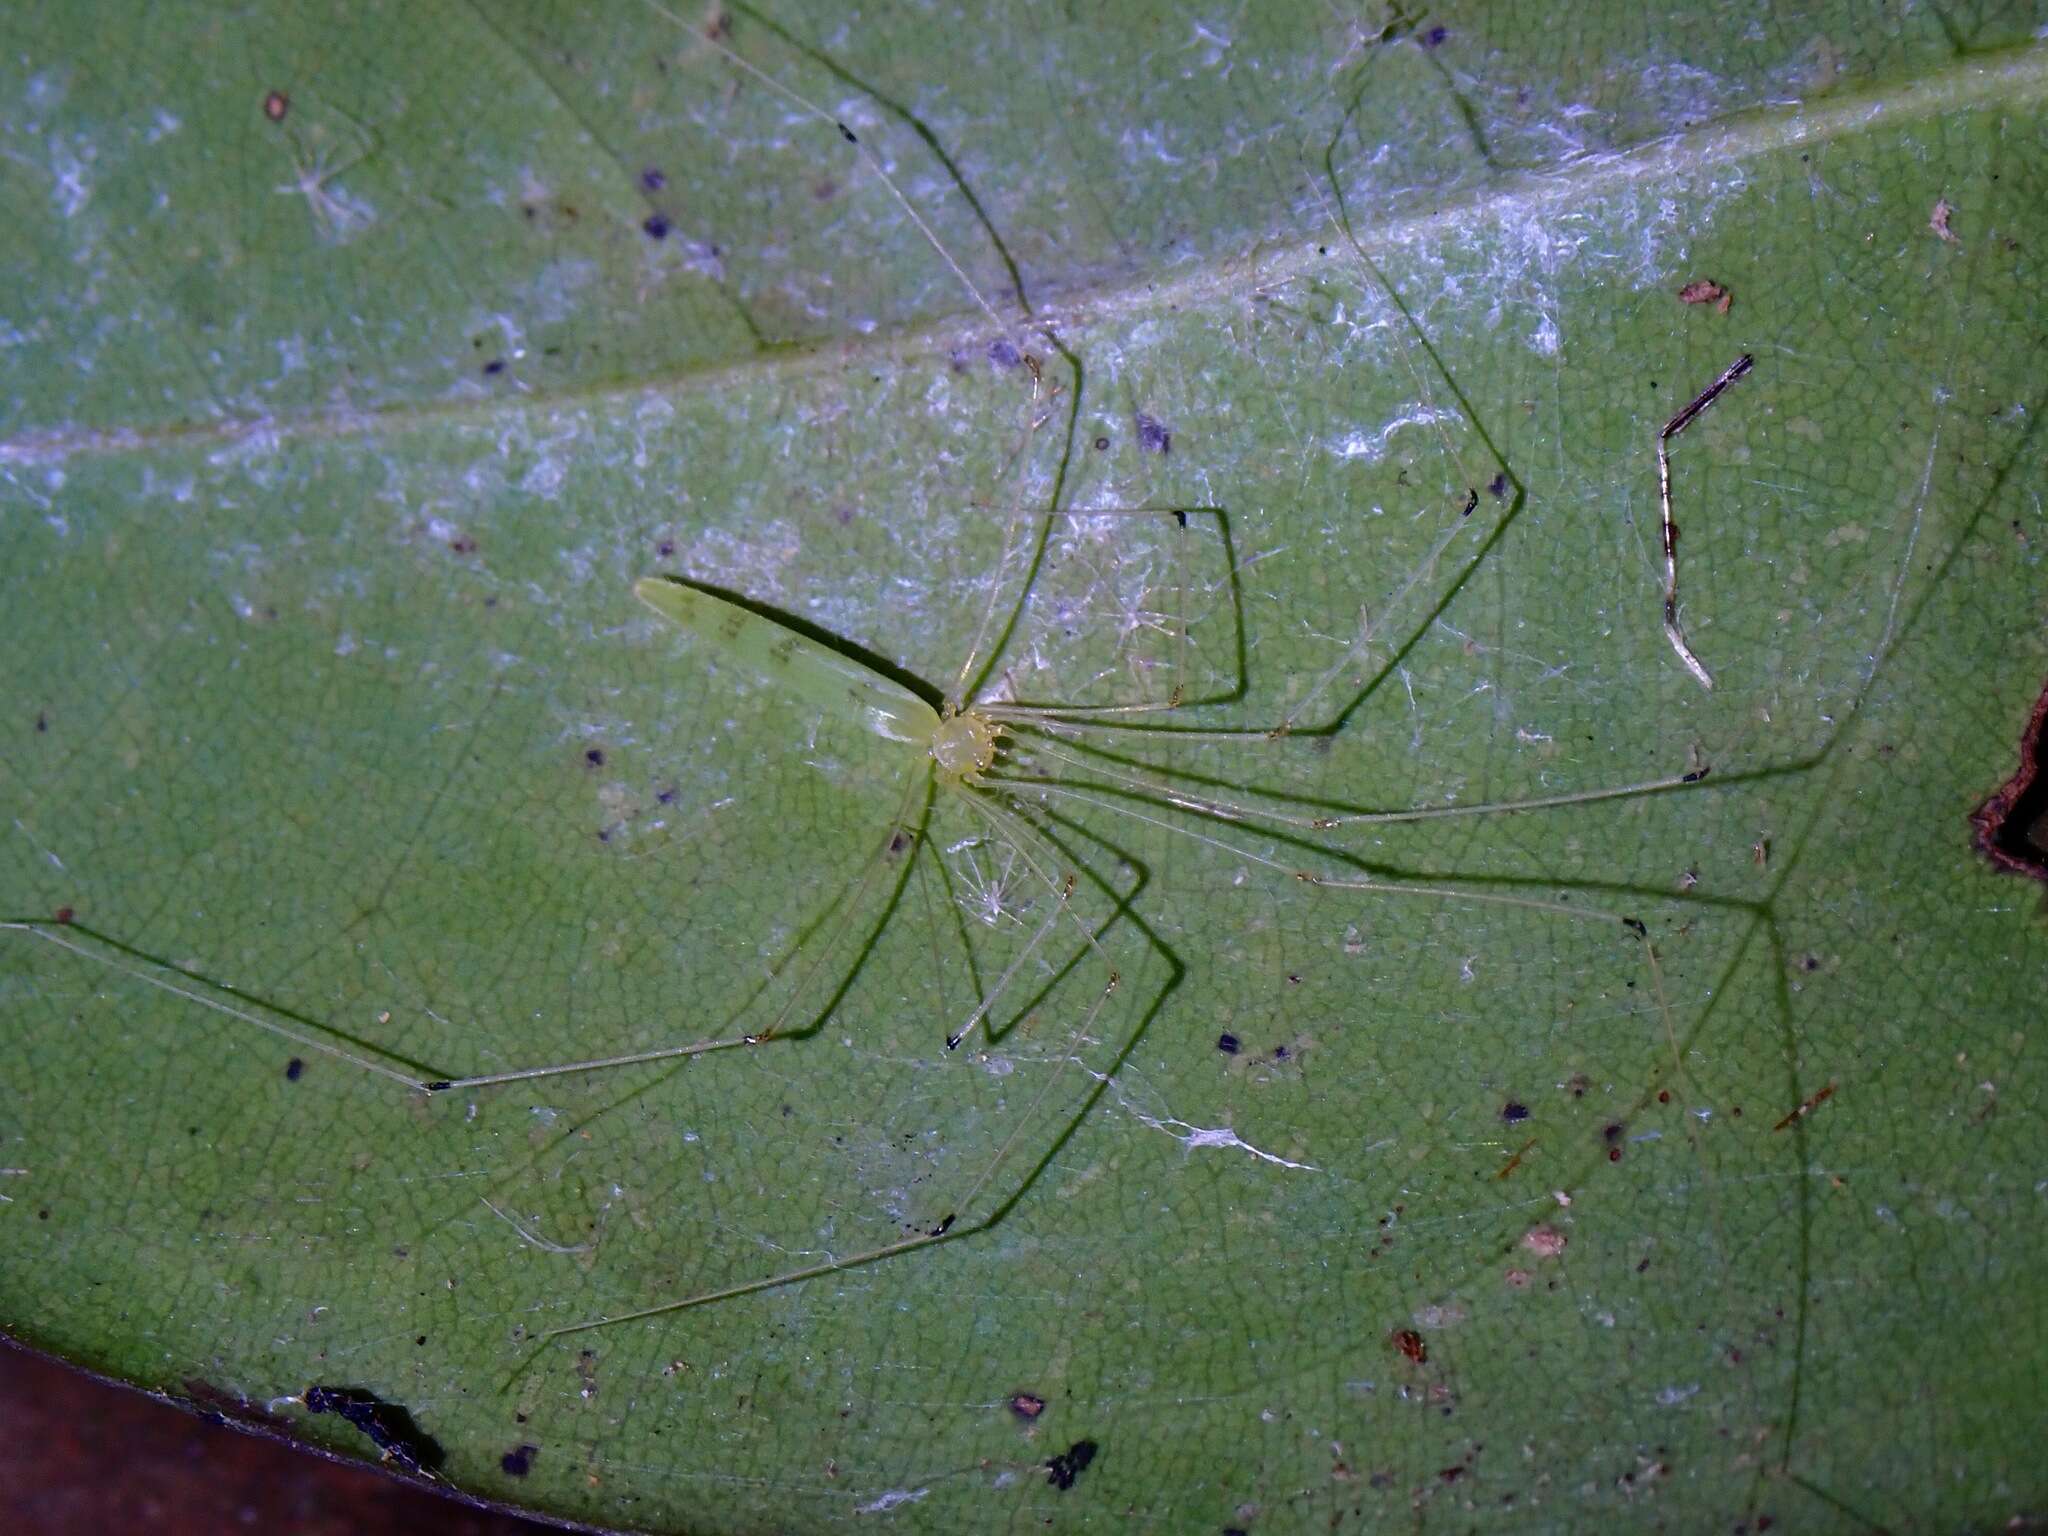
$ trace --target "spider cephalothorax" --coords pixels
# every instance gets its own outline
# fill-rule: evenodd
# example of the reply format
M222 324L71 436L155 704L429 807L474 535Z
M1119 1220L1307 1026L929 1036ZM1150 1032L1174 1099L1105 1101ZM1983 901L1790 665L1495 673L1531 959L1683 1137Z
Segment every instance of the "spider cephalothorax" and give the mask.
M973 783L992 766L996 758L1001 727L980 710L969 709L947 712L931 735L930 753L942 778L955 783Z

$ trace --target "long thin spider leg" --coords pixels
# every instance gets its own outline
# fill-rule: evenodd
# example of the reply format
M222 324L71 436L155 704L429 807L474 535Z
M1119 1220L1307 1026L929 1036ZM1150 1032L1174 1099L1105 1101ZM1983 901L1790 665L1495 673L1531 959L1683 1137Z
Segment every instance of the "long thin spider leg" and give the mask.
M1668 444L1705 411L1724 391L1753 367L1753 357L1745 353L1720 374L1712 384L1676 415L1660 430L1657 445L1663 547L1666 570L1664 625L1667 638L1684 665L1703 688L1713 689L1713 678L1688 645L1678 621L1678 583L1676 551L1679 530L1673 518Z
M1213 739L1275 738L1295 732L1304 713L1368 651L1382 629L1368 614L1361 613L1358 636L1337 660L1323 671L1276 725L1263 728L1239 728L1182 734ZM1090 716L1100 729L1118 728L1101 716L1120 714L1161 713L1181 706L1178 700L1162 705L1061 708L1057 706L1016 705L996 701L976 706L992 719L1027 720L1049 724L1072 721L1077 727L1085 723L1075 717ZM1442 533L1382 607L1382 619L1398 610L1444 554L1469 525L1470 507ZM1142 725L1125 728L1136 732L1150 728Z
M855 915L867 907L866 896L904 831L912 807L926 779L914 773L886 836L865 860L860 874L850 878L842 892L827 940L803 966L780 1010L764 1029L746 1034L605 1057L448 1079L423 1085L436 1092L619 1068L666 1060L675 1060L765 1043L785 1028L798 1003L810 995L810 984L839 951Z
M1102 962L1109 979L1109 989L1113 990L1119 981L1118 972L1101 946L1096 932L1077 913L1073 913L1068 901L1075 883L1071 874L1059 881L1029 853L1026 842L1046 840L1024 818L1014 815L989 796L969 794L976 810L998 828L1007 829L1021 861L1061 898L1061 909L1069 912L1086 943Z
M1170 713L1186 705L1185 684L1177 681L1167 699L1057 706L1023 704L999 700L976 700L973 707L993 719L1009 713L1019 718L1035 718L1049 712L1061 717L1143 716ZM1055 508L1047 516L1075 521L1102 518L1148 519L1173 516L1185 527L1188 516L1224 516L1223 507L1181 504L1125 506L1102 508ZM1179 622L1149 626L1170 634L1177 651L1176 675L1185 672L1189 626L1184 614ZM1175 590L1186 591L1178 582L1178 562L1175 563Z
M870 168L907 217L968 294L975 305L1005 336L1010 336L1010 324L1002 318L887 171L879 156L842 121L774 78L721 41L710 29L692 28L684 19L656 0L642 0L649 8L687 34L692 34L754 80L800 112L832 127Z
M0 921L0 931L20 932L170 994L248 1024L300 1047L345 1062L366 1072L425 1093L436 1084L367 1053L353 1050L308 1030L293 1027L193 985L185 975L168 966L162 976L128 958L99 953L58 930L65 925L20 921Z
M1183 790L1164 780L1122 772L1094 758L1061 748L1041 739L1025 750L1080 768L1102 782L1162 800L1181 809L1222 821L1251 824L1267 823L1301 830L1320 831L1360 825L1383 825L1451 819L1486 814L1553 809L1660 793L1702 781L1701 771L1620 785L1517 800L1338 814L1295 813ZM1010 776L1005 782L1035 782Z
M1351 224L1342 186L1336 176L1333 136L1323 166L1329 181L1329 193L1326 197L1322 181L1311 175L1308 182L1325 214L1358 261L1410 329L1420 335L1420 327L1387 276L1359 240ZM1408 346L1395 348L1424 405L1428 421L1443 447L1446 459L1457 466L1469 489L1478 485L1481 478L1469 471L1457 446L1445 428L1435 394ZM1422 344L1453 395L1460 394L1425 336ZM1500 469L1512 477L1513 470L1497 459ZM1358 110L1355 101L1346 118ZM1476 499L1476 488L1467 491Z
M1058 902L1036 929L1021 951L1014 957L998 979L995 985L963 1023L946 1037L947 1050L956 1049L966 1036L984 1021L1001 996L1053 929L1071 891L1071 881L1068 889L1058 892Z
M1642 947L1661 1021L1676 1064L1681 1060L1658 955L1646 925L1639 918L1588 906L1427 883L1382 880L1367 876L1345 877L1318 874L1259 853L1229 839L1207 834L1160 816L1149 815L1089 793L1057 785L1033 785L1033 794L1074 800L1126 816L1247 860L1263 869L1321 889L1353 891L1464 902L1551 914L1576 920L1616 924L1628 932Z
M540 1343L609 1326L658 1317L845 1272L986 1229L1004 1210L1004 1204L976 1213L975 1204L1005 1164L1074 1063L1071 1052L1055 1066L994 1155L954 1204L954 1209L926 1231L844 1257L830 1259L752 1280L546 1331L538 1338ZM1077 1038L1092 1031L1097 1018L1120 983L1113 967L1078 1028ZM969 797L985 815L992 809L970 793ZM1091 930L1083 928L1098 954L1102 954ZM1026 856L1027 866L1038 867Z
M1633 919L1599 909L1534 898L1425 883L1323 875L1254 851L1234 841L1185 826L1166 817L1138 811L1124 802L1064 785L1032 783L1028 792L1041 797L1070 800L1130 818L1231 854L1271 872L1313 886L1474 903L1613 922L1636 932Z
M1030 444L1046 417L1034 412L1014 453L1016 479L1010 514L1006 521L1001 552L994 571L990 601L984 605L974 638L945 698L949 713L957 713L964 707L965 696L990 637L1001 605L994 600L1009 583L1009 568L1018 548L1029 549L1031 540L1018 538L1019 531L1029 526L1033 516L1025 506L1024 490L1030 467Z
M1317 677L1306 693L1292 705L1271 733L1276 736L1292 733L1305 713L1332 683L1352 669L1359 658L1369 650L1376 633L1373 621L1362 613L1359 636L1339 659ZM1456 522L1446 528L1427 553L1411 570L1400 586L1382 606L1382 619L1397 611L1449 547L1467 530L1472 507L1469 503Z

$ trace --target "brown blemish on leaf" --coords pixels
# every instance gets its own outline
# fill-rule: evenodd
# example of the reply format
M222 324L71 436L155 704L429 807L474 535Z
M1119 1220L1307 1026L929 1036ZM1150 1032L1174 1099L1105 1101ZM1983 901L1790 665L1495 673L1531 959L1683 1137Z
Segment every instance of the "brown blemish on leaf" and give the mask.
M1783 1130L1811 1113L1834 1094L1837 1084L1831 1079L1825 1086L1810 1095L1773 1127L1774 1131Z
M1533 1137L1523 1143L1499 1170L1495 1176L1496 1180L1504 1180L1519 1168L1525 1156L1537 1143Z
M1727 314L1732 306L1732 293L1713 279L1701 278L1688 282L1679 289L1677 295L1683 303L1690 305L1712 305L1718 314Z
M2044 688L2021 732L2019 765L2015 773L1972 813L1975 845L1997 869L2048 883L2048 776L2041 773L2044 758L2048 758L2048 686Z
M1553 1258L1562 1254L1569 1239L1562 1233L1546 1224L1531 1229L1523 1234L1521 1245L1540 1257Z
M1045 1410L1046 1402L1043 1398L1029 1392L1020 1392L1009 1398L1009 1407L1018 1418L1028 1422L1037 1419Z
M263 101L263 113L269 121L274 124L283 122L289 111L289 97L282 91L273 89L266 94Z
M1389 1341L1398 1352L1413 1363L1420 1364L1426 1363L1428 1358L1427 1344L1422 1335L1414 1329L1399 1329L1389 1335Z

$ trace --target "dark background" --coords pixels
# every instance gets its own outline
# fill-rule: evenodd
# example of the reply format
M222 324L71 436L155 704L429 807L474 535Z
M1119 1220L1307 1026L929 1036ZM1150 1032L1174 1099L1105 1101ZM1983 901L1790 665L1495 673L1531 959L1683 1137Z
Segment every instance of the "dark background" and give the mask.
M374 1468L330 1461L85 1375L0 1341L0 1529L31 1536L130 1531L215 1533L239 1529L335 1536L373 1531L395 1536L424 1531L459 1536L535 1536L561 1528L485 1510L400 1481Z

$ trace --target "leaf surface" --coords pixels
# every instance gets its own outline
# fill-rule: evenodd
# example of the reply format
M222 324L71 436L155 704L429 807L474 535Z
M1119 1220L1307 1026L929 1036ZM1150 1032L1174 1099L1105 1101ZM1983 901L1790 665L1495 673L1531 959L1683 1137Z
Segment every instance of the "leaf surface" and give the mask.
M2010 775L2045 675L2039 263L2048 64L2023 7L1867 16L1478 5L1353 18L1319 6L954 14L794 7L675 18L649 5L28 9L0 21L0 177L12 277L0 299L0 668L11 681L0 736L0 1328L98 1370L373 1458L384 1430L303 1409L310 1386L370 1393L439 1445L450 1484L578 1521L656 1530L1033 1525L1280 1531L1357 1518L1454 1527L1990 1525L2039 1506L2041 1003L2048 981L2040 892L1974 850L1970 814ZM648 574L682 573L925 695L1069 703L1186 698L1153 732L1052 741L1012 799L919 789L901 751L735 649L660 625L631 594ZM1665 639L1656 430L1742 353L1756 366L1670 445L1685 631L1717 682L1703 691ZM469 1076L760 1031L767 1045L430 1096L394 1080ZM546 1333L803 1268L815 1278L554 1338ZM1365 815L1566 801L1419 821ZM942 1043L991 994L983 1039Z

